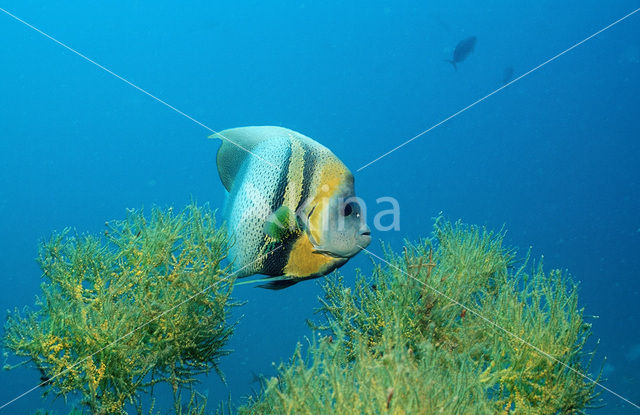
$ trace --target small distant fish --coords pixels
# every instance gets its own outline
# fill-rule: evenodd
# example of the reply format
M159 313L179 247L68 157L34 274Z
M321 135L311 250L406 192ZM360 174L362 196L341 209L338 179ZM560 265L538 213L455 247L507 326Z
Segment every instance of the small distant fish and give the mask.
M471 36L459 42L456 47L453 53L453 57L451 60L447 60L447 62L451 63L457 71L457 64L463 61L474 51L477 39L476 36Z
M257 384L261 386L259 387L266 387L267 382L267 378L263 375L261 374L257 374L253 371L251 371L251 380L250 384Z
M503 78L502 80L503 84L507 84L512 78L514 73L514 68L511 66L509 66L505 68L503 72Z
M260 274L272 277L262 288L283 289L303 280L323 276L343 265L371 242L370 232L364 221L360 205L355 201L354 180L352 173L328 148L297 132L281 127L263 126L230 129L214 134L209 138L223 138L217 154L217 164L219 176L228 193L224 214L233 243L229 252L239 278Z
M39 370L41 374L40 378L41 384L38 386L43 387L44 387L48 386L51 382L50 383L51 379L50 377L46 375L45 371L40 367L38 367L38 371Z

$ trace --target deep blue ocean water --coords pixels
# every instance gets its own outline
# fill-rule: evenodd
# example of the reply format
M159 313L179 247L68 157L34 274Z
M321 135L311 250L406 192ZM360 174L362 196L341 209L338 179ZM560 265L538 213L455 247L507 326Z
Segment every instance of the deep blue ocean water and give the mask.
M302 132L332 149L353 171L501 86L505 67L520 75L639 7L638 1L444 1L424 2L394 1L352 2L82 1L56 2L5 0L0 6L214 129L251 125L280 125ZM392 196L401 206L401 231L373 233L372 251L380 253L380 239L400 248L403 238L414 239L431 234L432 218L439 214L496 229L506 225L508 244L544 257L545 268L566 268L580 284L580 299L586 314L595 315L593 343L600 339L594 371L607 356L605 385L633 402L640 403L640 112L640 12L548 64L355 175L357 192L376 213L376 197ZM125 218L127 208L183 207L193 199L221 209L225 195L214 165L218 142L205 138L211 133L0 11L0 310L31 305L42 281L35 259L38 241L68 226L83 232L102 232L105 220ZM275 293L245 285L235 289L235 298L248 302L235 313L242 318L229 346L235 352L221 361L227 385L213 374L203 379L200 390L208 391L211 410L230 395L235 404L259 386L252 373L275 374L273 364L289 359L298 343L311 334L304 321L312 316L321 287L313 280ZM39 374L34 370L0 371L0 405L38 384ZM51 406L64 413L63 401L42 400L39 389L0 411L11 415ZM476 50L455 70L448 62L457 43L470 35L477 36ZM618 398L603 391L606 408L591 413L622 414L639 412ZM356 268L370 269L372 260L361 253L340 270L351 282Z

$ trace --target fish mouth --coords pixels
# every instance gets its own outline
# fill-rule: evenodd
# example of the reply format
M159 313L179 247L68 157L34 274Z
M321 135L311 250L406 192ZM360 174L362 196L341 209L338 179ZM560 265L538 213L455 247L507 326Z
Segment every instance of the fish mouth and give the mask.
M371 232L369 230L363 231L365 232L360 233L360 237L357 246L362 250L366 248L371 242L372 238L371 236Z

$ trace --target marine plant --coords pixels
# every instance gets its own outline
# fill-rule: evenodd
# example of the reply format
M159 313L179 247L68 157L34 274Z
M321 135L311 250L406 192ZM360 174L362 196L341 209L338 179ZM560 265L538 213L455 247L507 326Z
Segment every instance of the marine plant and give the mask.
M192 204L180 213L154 208L147 218L141 211L131 211L126 220L108 222L104 236L75 235L68 230L56 234L41 244L38 259L44 281L35 308L11 311L5 325L4 347L27 359L8 368L31 364L40 370L45 391L63 397L79 397L80 407L71 412L99 414L124 413L127 404L142 414L143 392L151 392L156 385L167 384L172 387L177 413L204 413L203 399L193 393L185 411L180 401L181 392L192 388L198 374L215 370L222 376L218 364L220 358L228 353L223 347L233 332L234 324L229 322L230 308L238 304L231 299L232 281L221 262L227 255L227 239L224 230L216 228L213 211Z
M528 254L517 267L516 252L503 247L504 232L490 232L485 229L437 219L433 238L414 243L406 242L403 252L395 253L386 246L384 256L369 278L359 275L353 288L347 287L342 277L329 278L323 285L324 294L319 311L321 319L311 324L317 331L304 354L298 347L290 362L280 365L277 376L266 381L262 393L252 398L238 413L299 414L342 413L373 414L431 414L435 413L476 414L490 413L537 414L581 413L598 402L595 384L583 376L599 379L588 373L593 353L584 351L591 329L578 305L577 287L567 273L556 270L545 272L541 262L531 263Z

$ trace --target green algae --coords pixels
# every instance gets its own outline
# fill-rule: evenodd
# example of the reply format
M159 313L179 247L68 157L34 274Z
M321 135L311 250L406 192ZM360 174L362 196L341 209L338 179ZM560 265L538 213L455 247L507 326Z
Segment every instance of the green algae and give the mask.
M330 278L323 284L324 292L319 311L322 318L311 326L324 334L314 336L305 354L298 348L291 361L279 367L279 374L267 382L261 394L252 398L238 413L299 414L341 413L374 414L493 413L538 414L580 413L596 404L595 377L587 378L592 354L583 349L592 329L578 306L577 287L566 273L556 270L546 273L540 263L530 263L528 255L519 267L515 267L515 251L503 248L504 232L492 233L481 228L440 220L436 222L433 238L415 243L406 243L402 255L385 248L385 256L369 278L358 275L354 288L346 287L341 277Z
M37 298L35 309L16 310L9 314L5 327L4 346L16 354L28 358L21 364L12 366L33 365L41 371L45 391L65 398L80 396L80 406L71 413L123 413L127 404L142 414L142 395L152 395L154 386L163 383L171 385L176 403L176 413L204 413L204 399L192 394L189 404L183 412L180 398L182 390L191 390L198 374L216 371L222 376L218 364L220 358L228 353L223 347L233 333L234 324L228 323L230 308L236 305L231 298L232 282L222 262L227 254L227 239L223 230L216 229L214 215L210 210L193 205L177 214L169 210L153 209L147 218L141 212L131 211L126 220L109 222L104 236L77 236L68 231L56 234L41 245L38 260L43 273L42 294Z
M432 238L405 244L400 254L387 247L368 276L358 273L351 289L338 274L324 280L317 321L309 323L315 331L305 352L299 345L290 361L279 366L277 377L265 379L263 390L236 411L240 414L313 414L336 413L375 414L508 414L579 414L596 404L595 377L589 374L591 353L584 351L591 329L578 305L578 289L567 273L556 270L545 272L541 262L533 263L527 255L518 263L516 252L503 246L504 233L438 219ZM237 305L231 298L232 280L223 264L228 244L224 231L216 228L212 211L191 205L180 214L154 209L147 219L141 212L130 212L128 219L109 223L104 237L74 236L67 230L42 243L38 259L45 279L35 309L10 312L5 327L5 347L27 360L13 367L32 364L42 372L46 392L65 397L80 397L79 404L69 413L125 413L125 405L138 414L155 414L154 386L168 383L174 394L173 414L206 414L207 398L196 391L197 375L219 370L218 360L229 352L223 349L235 326L228 322L230 308ZM219 407L217 413L232 413L231 403Z

